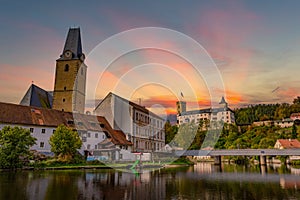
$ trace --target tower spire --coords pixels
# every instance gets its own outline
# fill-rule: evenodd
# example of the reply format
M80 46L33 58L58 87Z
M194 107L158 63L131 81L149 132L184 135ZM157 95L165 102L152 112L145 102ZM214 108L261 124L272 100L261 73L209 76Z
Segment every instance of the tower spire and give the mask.
M79 27L77 28L70 28L68 32L66 40L62 54L60 57L60 60L71 59L80 59L82 56L83 55L82 50L81 37L80 33L80 29Z

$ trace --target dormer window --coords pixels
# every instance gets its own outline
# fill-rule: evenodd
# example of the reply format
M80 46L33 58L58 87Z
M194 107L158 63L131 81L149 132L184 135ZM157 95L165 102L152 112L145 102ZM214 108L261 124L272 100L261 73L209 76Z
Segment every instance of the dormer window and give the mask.
M70 65L66 64L64 70L65 72L69 71L69 66Z

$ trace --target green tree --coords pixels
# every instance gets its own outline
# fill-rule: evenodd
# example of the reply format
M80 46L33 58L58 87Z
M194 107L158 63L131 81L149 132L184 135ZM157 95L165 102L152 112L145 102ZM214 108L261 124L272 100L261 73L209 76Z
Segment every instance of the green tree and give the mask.
M298 97L293 100L293 104L300 104L300 96L296 96Z
M0 132L0 167L2 168L13 169L17 168L22 167L24 162L23 161L27 159L30 155L30 151L29 150L31 146L35 144L36 138L32 137L29 130L19 127L15 127L5 126Z
M178 127L175 125L172 126L170 122L168 120L165 124L165 143L168 144L172 141L176 134L178 130Z
M73 158L77 151L77 149L80 149L82 145L82 142L77 132L63 125L60 125L53 134L50 138L51 151L57 156L58 156L59 160L65 161L69 161Z
M295 124L293 124L292 129L291 135L292 139L296 139L297 137L297 128Z

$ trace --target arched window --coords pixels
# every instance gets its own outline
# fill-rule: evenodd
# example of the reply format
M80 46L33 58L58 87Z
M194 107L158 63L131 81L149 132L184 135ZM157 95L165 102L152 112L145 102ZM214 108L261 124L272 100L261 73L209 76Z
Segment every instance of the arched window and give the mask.
M69 66L70 65L66 64L64 70L65 72L69 71Z

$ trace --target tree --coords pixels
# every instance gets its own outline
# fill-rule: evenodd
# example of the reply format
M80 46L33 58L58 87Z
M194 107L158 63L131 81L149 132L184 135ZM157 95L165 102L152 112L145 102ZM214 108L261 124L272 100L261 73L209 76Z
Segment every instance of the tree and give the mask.
M298 96L293 100L293 104L300 104L300 97Z
M172 141L176 134L178 130L178 127L175 125L172 126L170 122L168 120L165 124L165 143L168 144Z
M297 137L297 128L295 124L293 124L292 129L291 135L292 139L296 139Z
M82 142L77 132L63 125L60 125L53 134L50 138L51 151L61 160L64 161L69 161L73 158L77 151L77 149L80 149L82 145Z
M0 168L15 169L23 166L23 161L27 159L30 155L30 151L29 150L31 146L35 144L36 138L32 137L29 130L19 127L15 127L5 126L0 132Z

